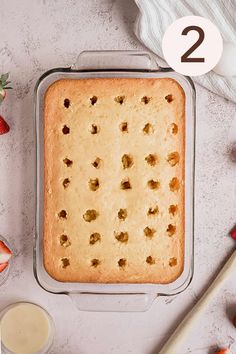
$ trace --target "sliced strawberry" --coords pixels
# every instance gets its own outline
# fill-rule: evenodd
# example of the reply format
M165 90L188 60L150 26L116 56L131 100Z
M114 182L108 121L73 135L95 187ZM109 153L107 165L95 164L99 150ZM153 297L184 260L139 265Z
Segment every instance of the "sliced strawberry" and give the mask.
M11 257L11 254L6 254L0 253L0 264L2 264L8 262Z
M4 271L3 270L8 266L8 263L6 262L1 264L0 265L0 273Z
M0 240L0 253L8 254L12 255L12 253L10 249L8 248L4 242Z
M7 247L3 241L0 241L0 265L8 262L12 255L12 254L11 250Z
M10 128L9 126L2 116L0 116L0 135L2 135L8 132L9 132Z

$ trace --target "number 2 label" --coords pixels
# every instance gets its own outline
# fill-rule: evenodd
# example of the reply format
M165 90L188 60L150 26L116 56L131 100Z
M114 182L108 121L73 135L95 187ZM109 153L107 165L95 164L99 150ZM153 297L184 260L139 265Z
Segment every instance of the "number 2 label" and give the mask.
M200 58L188 57L202 44L203 40L204 42L205 34L202 28L198 26L188 26L182 31L182 35L187 35L190 31L194 31L198 32L199 36L198 40L181 56L181 62L205 62L205 58L201 57Z
M208 19L198 16L188 16L177 19L167 29L163 37L162 44L163 55L166 61L173 70L185 75L194 76L202 75L213 69L219 61L222 54L223 46L223 41L220 33L216 26Z

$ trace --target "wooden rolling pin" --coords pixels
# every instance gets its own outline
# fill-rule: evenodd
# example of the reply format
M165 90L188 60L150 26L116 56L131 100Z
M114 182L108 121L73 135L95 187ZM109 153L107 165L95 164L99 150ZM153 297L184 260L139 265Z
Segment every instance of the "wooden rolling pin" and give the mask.
M218 292L221 288L226 279L234 272L235 274L236 268L236 250L235 250L218 275L212 283L205 293L180 324L172 335L169 339L165 344L159 353L160 354L177 354L177 351L189 333L190 330L198 319L203 313L205 309L211 300Z

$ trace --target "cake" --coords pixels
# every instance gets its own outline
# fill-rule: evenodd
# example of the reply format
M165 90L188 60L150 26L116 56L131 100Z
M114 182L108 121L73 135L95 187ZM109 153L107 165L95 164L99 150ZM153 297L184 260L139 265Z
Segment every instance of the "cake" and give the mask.
M167 284L177 279L183 271L184 265L185 202L184 198L185 162L185 95L183 89L173 78L98 78L94 79L64 79L54 82L45 93L44 112L44 241L43 249L45 270L53 278L62 282L102 283L144 283Z

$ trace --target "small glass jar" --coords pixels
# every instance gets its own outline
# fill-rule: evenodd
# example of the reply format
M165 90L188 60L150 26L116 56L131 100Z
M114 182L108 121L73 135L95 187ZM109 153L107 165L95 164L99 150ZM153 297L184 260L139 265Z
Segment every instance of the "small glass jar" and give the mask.
M53 319L45 309L36 304L28 302L19 302L8 306L0 314L1 348L0 353L5 354L44 354L49 353L49 351L52 346L55 334L55 327Z
M12 253L12 257L10 259L8 263L8 266L1 272L0 273L0 287L4 284L8 277L11 270L14 254L14 253L11 246L9 244L7 240L1 236L0 237L0 241L1 241L9 248Z

